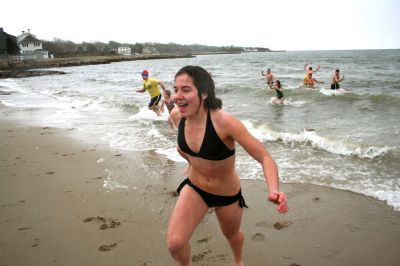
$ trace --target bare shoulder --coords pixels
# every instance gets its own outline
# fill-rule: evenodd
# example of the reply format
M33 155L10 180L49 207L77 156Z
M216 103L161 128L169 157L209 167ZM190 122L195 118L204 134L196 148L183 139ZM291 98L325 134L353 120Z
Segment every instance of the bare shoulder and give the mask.
M222 109L217 110L211 111L213 120L217 123L220 124L229 123L233 121L231 120L237 120L237 118L233 116L233 115L228 112L227 112Z
M216 130L220 131L220 130L225 132L226 134L231 133L235 130L237 130L242 124L239 119L234 116L231 114L221 109L212 112L212 116L214 127L219 128Z

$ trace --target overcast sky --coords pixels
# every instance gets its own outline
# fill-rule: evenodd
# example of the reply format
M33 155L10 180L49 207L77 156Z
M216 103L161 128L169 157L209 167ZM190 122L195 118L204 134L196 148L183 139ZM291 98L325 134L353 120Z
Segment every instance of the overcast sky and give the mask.
M76 43L100 41L105 42L114 41L122 43L151 42L189 44L201 44L219 46L265 47L274 50L330 50L353 49L385 49L400 48L400 0L336 0L332 1L318 0L216 0L130 0L98 1L74 0L65 1L51 0L20 0L18 1L2 1L1 7L0 26L8 33L16 36L28 29L40 39L47 40L59 39L72 41Z

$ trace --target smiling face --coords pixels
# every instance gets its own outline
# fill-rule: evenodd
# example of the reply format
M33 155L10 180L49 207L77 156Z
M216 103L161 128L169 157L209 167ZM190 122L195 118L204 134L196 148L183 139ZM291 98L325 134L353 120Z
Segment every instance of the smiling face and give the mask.
M196 114L202 105L203 99L207 96L199 97L198 95L198 91L193 82L192 78L188 74L184 73L175 78L174 87L174 93L175 91L174 99L180 113L182 117L187 117L191 115Z

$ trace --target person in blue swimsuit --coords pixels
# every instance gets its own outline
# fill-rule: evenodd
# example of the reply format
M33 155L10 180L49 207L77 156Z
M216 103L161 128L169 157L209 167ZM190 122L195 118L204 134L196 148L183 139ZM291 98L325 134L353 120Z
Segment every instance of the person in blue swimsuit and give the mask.
M215 84L210 74L204 69L198 66L185 66L176 73L174 83L174 98L176 106L171 113L179 112L178 131L178 152L189 162L188 176L180 185L178 189L179 196L169 221L166 240L169 251L173 258L181 265L191 265L191 250L189 240L195 229L211 207L214 207L222 232L227 239L234 256L235 265L243 265L243 251L244 236L240 228L243 212L243 207L247 207L241 191L240 179L235 167L236 154L235 149L235 143L239 144L256 160L262 165L263 173L268 185L268 199L277 205L278 212L283 213L288 212L288 207L285 193L279 190L279 177L276 163L262 144L255 137L251 135L241 121L222 109L222 101L215 96Z

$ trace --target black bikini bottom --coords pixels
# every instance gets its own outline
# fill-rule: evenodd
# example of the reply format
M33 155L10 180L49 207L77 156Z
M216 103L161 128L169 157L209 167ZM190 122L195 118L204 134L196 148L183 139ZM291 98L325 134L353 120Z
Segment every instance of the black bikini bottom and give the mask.
M212 207L225 206L229 205L237 201L239 201L239 205L242 209L244 207L248 207L245 203L245 201L242 195L241 190L235 195L233 196L226 196L216 195L206 192L193 184L187 177L179 186L177 190L179 194L183 187L187 184L193 188L201 197L208 207Z

